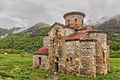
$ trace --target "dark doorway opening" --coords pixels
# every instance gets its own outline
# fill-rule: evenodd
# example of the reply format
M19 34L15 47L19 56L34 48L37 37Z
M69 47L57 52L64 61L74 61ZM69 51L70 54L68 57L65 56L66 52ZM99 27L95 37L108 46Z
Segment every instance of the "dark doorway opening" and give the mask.
M59 59L60 58L56 57L56 61L59 61Z
M58 57L54 58L56 59L55 65L56 69L56 72L58 72L59 66L58 67L59 58Z
M59 69L58 64L59 63L55 63L56 68L56 72L58 72Z

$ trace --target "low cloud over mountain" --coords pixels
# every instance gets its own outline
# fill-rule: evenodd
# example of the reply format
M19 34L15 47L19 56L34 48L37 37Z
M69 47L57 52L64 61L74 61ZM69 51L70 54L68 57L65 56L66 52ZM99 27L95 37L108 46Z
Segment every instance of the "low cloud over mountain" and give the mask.
M41 22L45 22L49 24L53 24L56 20L57 21L64 23L63 17L62 19L61 16L63 16L64 13L72 11L80 11L85 13L86 14L86 18L85 21L93 19L97 19L103 16L109 16L114 15L118 13L120 13L120 6L119 8L120 1L118 0L117 1L115 0L81 0L47 0L0 0L0 26L1 28L5 28L20 27L20 26L25 27L29 27L37 23Z

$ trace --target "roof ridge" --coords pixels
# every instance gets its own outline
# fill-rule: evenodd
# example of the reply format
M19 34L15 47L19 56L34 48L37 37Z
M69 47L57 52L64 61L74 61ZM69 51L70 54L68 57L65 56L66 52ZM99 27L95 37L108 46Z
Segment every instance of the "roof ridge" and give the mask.
M55 22L50 28L48 31L50 31L54 26L55 25L57 24L63 27L65 27L65 25L58 22Z
M87 32L83 32L81 33L77 32L69 36L67 36L66 40L73 39L78 39L83 38L89 33Z

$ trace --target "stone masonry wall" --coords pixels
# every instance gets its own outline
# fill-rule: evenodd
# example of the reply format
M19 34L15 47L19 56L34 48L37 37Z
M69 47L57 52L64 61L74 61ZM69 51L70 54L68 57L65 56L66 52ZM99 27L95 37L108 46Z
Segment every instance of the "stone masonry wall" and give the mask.
M92 38L97 39L96 46L96 70L97 72L103 74L101 73L107 74L107 63L106 59L107 55L107 42L106 44L107 35L104 33L89 33L89 37ZM103 58L104 55L104 60Z
M66 28L64 29L65 31L65 36L69 36L75 33L75 30L73 29Z
M64 38L65 34L64 28L58 25L55 25L51 30L49 33L50 39L49 48L48 46L49 50L49 57L48 57L50 65L49 68L50 69L54 71L56 71L56 64L57 62L59 67L59 62L60 62L63 52L63 48L62 47L64 44L65 39L64 41L65 37ZM59 60L59 61L56 61L56 56ZM57 33L56 35L56 31L57 29Z
M51 30L50 30L48 34L49 34L49 37L50 39L56 36L56 30L58 30L57 34L60 34L61 36L65 36L65 32L62 26L61 26L57 24L55 25L54 26Z
M35 55L34 53L33 58L33 66L39 66L39 67L47 70L48 69L49 69L48 56L49 55L36 55L38 54ZM41 57L41 66L39 63L39 57Z
M61 26L57 25L55 25L51 31L49 33L50 38L49 55L48 59L49 63L50 63L49 68L50 69L54 71L56 71L56 63L58 63L59 70L58 71L66 72L66 73L70 74L74 74L78 76L96 76L95 57L94 59L95 53L95 42L86 42L86 46L90 48L88 49L84 49L82 50L82 47L80 45L80 41L74 41L66 42L65 44L65 40L66 34L68 30L69 29L62 28ZM74 31L70 30L69 34L66 35L70 35L74 33ZM56 62L56 57L60 58L58 59L60 60ZM55 34L56 30L58 30L57 33L58 34ZM85 42L81 42L82 46ZM88 55L83 55L84 54L85 54L84 51L88 53L85 53ZM80 49L82 51L82 55L81 55ZM86 64L87 66L83 65ZM84 62L86 63L81 63ZM87 67L90 66L89 68ZM84 71L85 70L87 71Z
M83 23L84 17L80 15L70 15L66 17L65 20L65 25L69 25L71 27L75 27L76 26L75 19L77 19L77 27L82 27L83 25Z
M95 77L96 75L96 69L95 62L96 64L95 53L96 55L95 50L95 42L91 42L87 41L88 42L73 41L68 41L70 42L66 42L65 45L65 49L64 53L65 53L61 59L62 60L64 61L61 61L66 63L62 64L64 63L60 64L61 66L61 71L65 72L69 74L74 74L78 76L82 76ZM71 58L72 60L72 66L71 63Z
M106 42L107 38L107 34L101 32L88 32L93 29L92 27L89 27L86 29L78 31L77 27L78 28L83 27L84 20L85 14L81 13L77 14L73 14L75 15L70 14L66 16L64 16L65 20L65 25L64 25L57 23L56 23L51 27L49 33L48 31L48 36L44 36L43 38L44 42L43 43L43 47L48 48L48 55L46 54L34 54L33 57L33 66L39 66L39 67L47 70L48 69L58 72L58 71L67 73L68 74L72 74L78 76L96 77L96 73L101 73L107 74L107 71L109 71L109 47ZM69 36L75 33L83 33L87 31L88 33L85 37L96 39L98 41L92 40L94 41L85 39L81 40L76 39L67 41L65 40L67 36Z
M49 40L49 36L44 36L43 39L43 46L44 48L48 48Z
M82 76L95 77L96 75L96 59L95 54L96 56L95 46L95 42L93 41L94 42L90 41L84 41L80 42L80 59L81 63L80 74Z
M60 71L70 74L74 74L75 75L80 76L80 65L81 65L79 56L81 56L79 54L80 50L79 52L80 48L80 44L79 46L80 42L78 41L68 41L70 42L66 42L64 46L64 52L63 50L64 54L62 58L61 56L61 60L60 64L61 68Z
M92 27L87 27L87 29L81 30L77 32L79 33L83 33L89 31L93 29Z

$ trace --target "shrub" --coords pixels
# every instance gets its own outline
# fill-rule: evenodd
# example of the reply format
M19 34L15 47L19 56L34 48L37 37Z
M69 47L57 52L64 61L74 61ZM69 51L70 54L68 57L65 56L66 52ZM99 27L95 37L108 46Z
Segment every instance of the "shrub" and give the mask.
M18 50L6 49L0 49L0 54L8 53L9 54L19 54L24 53L26 52L22 50Z
M110 50L110 58L120 58L120 50L116 51L112 50Z

